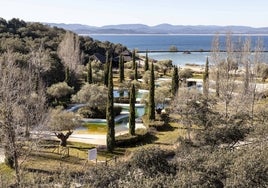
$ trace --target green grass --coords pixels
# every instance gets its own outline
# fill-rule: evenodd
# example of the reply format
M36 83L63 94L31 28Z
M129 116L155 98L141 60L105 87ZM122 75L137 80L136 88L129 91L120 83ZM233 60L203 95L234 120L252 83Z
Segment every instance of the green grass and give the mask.
M23 162L22 167L23 171L27 176L32 177L32 173L33 171L41 173L53 173L61 171L64 168L70 171L75 172L83 171L91 166L95 165L95 163L87 160L88 154L88 150L94 148L95 146L91 144L80 143L76 142L68 142L69 152L70 157L64 157L56 152L59 141L53 141L43 141L38 148L38 150L33 150L30 154L26 161ZM186 129L182 127L179 123L171 123L160 131L154 131L133 145L127 145L123 147L116 147L113 153L109 153L104 149L98 149L98 155L97 160L102 163L108 160L115 161L110 159L116 157L125 157L130 153L140 148L152 146L154 145L164 147L168 149L172 149L174 143L176 143L179 136L186 136ZM14 171L3 164L0 164L0 177L4 178L6 182L11 182L14 178ZM173 119L180 118L176 116L172 116Z
M14 181L14 170L10 168L6 165L3 163L1 163L0 166L0 183L1 181L0 185L1 187L1 183L3 184L7 184L6 183Z
M203 74L195 74L197 73L193 74L193 78L196 79L203 79Z

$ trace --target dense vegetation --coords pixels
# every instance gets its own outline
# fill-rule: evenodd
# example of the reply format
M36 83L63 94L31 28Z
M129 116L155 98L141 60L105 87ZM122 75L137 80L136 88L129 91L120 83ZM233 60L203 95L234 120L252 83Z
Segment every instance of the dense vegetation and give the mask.
M47 87L58 82L64 81L66 64L61 56L59 46L68 31L54 27L52 28L46 25L39 23L27 23L22 20L14 19L7 21L1 18L0 19L0 53L2 54L8 51L11 51L16 54L16 61L21 67L29 66L29 62L31 61L32 65L40 71L41 77ZM78 36L74 34L72 35L78 37L79 58L78 56L80 65L86 65L92 59L94 54L99 54L105 58L106 51L109 51L110 56L114 58L119 56L119 54L128 49L120 44L114 44L107 41L103 43L95 40L87 36ZM33 58L37 59L37 56L41 57L39 62L34 62ZM66 45L71 45L70 43L66 43Z
M261 48L257 48L252 59L251 49L247 40L238 45L244 50L234 48L231 38L227 36L225 56L220 57L218 40L216 36L211 56L213 62L206 62L205 71L198 77L203 77L205 86L203 92L193 88L187 88L186 78L195 76L197 72L187 69L179 70L169 61L152 62L146 53L144 66L136 64L137 55L134 50L128 63L120 54L128 49L108 42L104 43L57 28L53 28L37 23L29 23L16 19L8 21L0 19L0 93L1 99L0 106L1 144L5 151L6 163L10 168L1 164L0 186L27 187L52 187L56 186L69 187L223 187L268 187L268 148L267 139L268 135L266 90L256 90L263 77L263 63L260 58ZM104 157L118 155L120 150L125 152L116 163L107 165L103 164L93 165L87 163L85 153L94 146L71 146L71 157L48 154L52 146L50 142L45 144L43 138L31 139L30 133L51 130L61 141L60 145L66 148L68 138L79 124L79 117L98 117L99 114L105 114L109 125L107 141L108 151ZM114 111L120 114L121 109L113 110L113 88L115 84L122 91L127 90L132 98L125 98L134 107L135 96L133 92L136 88L149 89L149 95L141 99L148 107L148 112L143 118L143 123L147 126L147 130L135 130L135 121L130 119L131 126L130 135L114 138ZM81 115L62 110L72 102L86 104L77 112ZM172 79L170 81L156 84L155 80L160 76ZM144 82L138 82L138 76L142 77ZM96 56L104 57L103 62L101 58L96 61ZM119 67L120 72L111 67ZM166 141L171 134L173 139ZM102 148L98 148L103 156ZM132 116L136 115L132 110ZM27 162L27 156L31 159ZM41 166L35 167L36 163ZM45 164L42 169L41 163Z

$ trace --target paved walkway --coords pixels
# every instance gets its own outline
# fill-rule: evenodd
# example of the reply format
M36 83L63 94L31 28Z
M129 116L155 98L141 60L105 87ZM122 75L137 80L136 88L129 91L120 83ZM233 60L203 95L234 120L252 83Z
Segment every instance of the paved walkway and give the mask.
M68 141L71 141L85 143L103 146L106 145L106 134L77 134L74 130L74 133L69 137ZM49 138L58 140L54 134L54 133L48 131L44 131L42 132L32 132L31 134L33 138L43 138L47 139ZM115 129L116 134L114 135L116 136L128 133L128 127L124 126L116 126ZM143 124L144 123L136 123L136 129L141 128L145 128Z
M77 142L86 143L95 145L99 147L106 147L106 134L76 134L75 132L69 137L68 141L72 141ZM54 134L50 132L46 131L42 132L43 133L39 132L33 133L32 134L33 137L44 138L49 138L53 139L58 140ZM127 127L122 127L118 126L117 128L116 126L116 134L115 136L121 135L129 132ZM0 163L3 163L4 161L4 149L2 148L0 148ZM145 128L143 124L141 123L136 123L136 128Z

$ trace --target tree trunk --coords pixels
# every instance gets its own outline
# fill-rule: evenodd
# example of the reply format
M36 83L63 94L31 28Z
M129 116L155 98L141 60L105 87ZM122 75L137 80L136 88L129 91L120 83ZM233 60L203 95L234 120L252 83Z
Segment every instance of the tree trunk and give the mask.
M56 137L60 139L60 146L65 147L67 146L67 140L69 137L73 132L69 130L65 135L62 133L55 133Z
M18 149L16 146L16 135L13 126L9 125L7 122L5 127L4 125L5 141L4 147L5 151L5 164L11 168L12 168L15 170L16 180L17 185L21 184L20 183L19 162L18 164Z

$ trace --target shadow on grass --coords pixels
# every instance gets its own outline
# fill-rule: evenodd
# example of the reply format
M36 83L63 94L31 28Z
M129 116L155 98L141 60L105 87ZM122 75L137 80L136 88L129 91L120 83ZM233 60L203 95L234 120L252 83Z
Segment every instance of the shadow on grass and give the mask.
M133 136L129 135L124 135L124 137L121 137L117 138L116 142L116 146L119 147L126 148L139 146L153 143L154 142L159 139L152 133L147 132L147 133L142 135L138 135L138 134Z
M174 130L179 128L175 127L174 127L169 124L166 124L162 126L157 128L158 131L161 132L165 132L174 131Z

